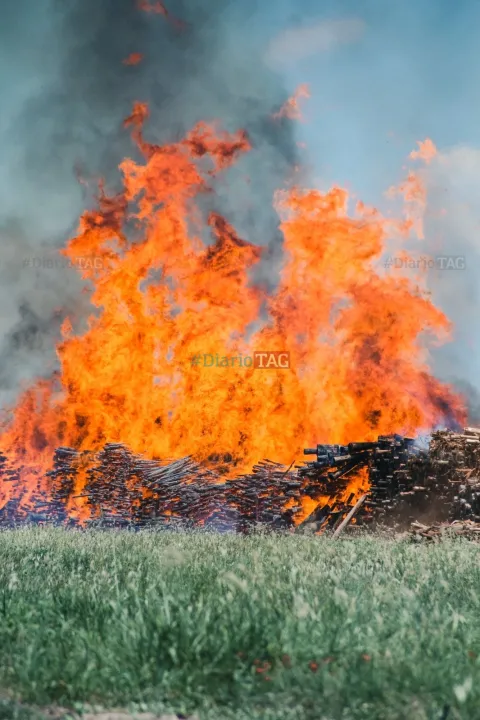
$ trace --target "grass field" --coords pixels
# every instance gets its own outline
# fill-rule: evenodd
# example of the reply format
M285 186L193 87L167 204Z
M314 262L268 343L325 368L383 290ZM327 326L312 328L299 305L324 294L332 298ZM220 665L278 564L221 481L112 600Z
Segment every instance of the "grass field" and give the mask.
M27 529L0 532L0 699L0 720L14 716L28 718L28 707L56 705L79 709L83 704L173 711L186 714L196 711L201 718L290 719L438 720L448 718L480 719L480 603L480 546L461 540L429 546L376 538L332 540L298 536L232 536L205 534L104 532L69 532L57 529Z

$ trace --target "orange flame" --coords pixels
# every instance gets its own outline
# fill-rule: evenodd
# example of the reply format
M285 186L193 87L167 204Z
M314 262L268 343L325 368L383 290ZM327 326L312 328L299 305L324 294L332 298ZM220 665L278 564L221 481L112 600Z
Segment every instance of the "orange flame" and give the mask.
M166 7L164 3L159 0L156 0L152 3L147 0L138 0L137 5L138 9L145 12L162 15L170 21L173 25L179 29L184 29L185 23L177 18L173 17Z
M419 147L418 151L413 151L409 154L411 159L418 159L423 161L428 165L438 153L437 149L435 145L428 137L425 141L421 141L417 142Z
M163 14L164 16L168 16L168 12L164 4L158 0L152 4L146 0L138 0L137 4L139 9L145 12L149 12L157 14Z
M239 472L265 456L289 464L292 457L301 458L303 447L316 443L374 439L380 434L412 434L449 418L464 419L460 398L431 376L421 334L447 338L450 323L412 280L375 270L393 221L359 204L351 217L347 211L348 193L336 187L325 193L297 188L277 194L276 203L281 219L285 256L277 289L271 295L251 281L251 270L263 259L263 249L239 237L225 218L212 213L208 220L213 243L206 247L200 238L201 222L197 199L210 191L212 180L251 147L246 133L223 134L202 123L180 142L162 147L146 142L142 132L149 108L138 102L126 122L144 160L124 159L119 168L123 176L123 192L109 197L101 185L96 208L82 214L77 234L63 252L69 259L92 258L92 263L76 264L84 278L93 282L92 311L87 332L77 336L73 318L65 321L58 353L62 373L27 390L3 424L0 446L23 471L24 482L31 488L51 465L53 449L62 444L82 450L98 450L107 442L124 442L133 451L151 457L195 456L201 462L215 451L233 455ZM192 366L192 355L248 356L256 350L289 351L291 362L290 370ZM9 497L8 482L0 482L0 499ZM406 234L405 220L395 223L399 234Z
M141 53L135 52L137 53L131 53L128 57L123 60L123 64L129 66L133 66L137 65L142 62L143 58L144 60L144 55Z
M283 104L279 111L273 114L274 119L286 118L296 120L300 120L302 116L300 111L299 102L301 98L310 98L310 92L307 84L302 84L297 89L293 95Z

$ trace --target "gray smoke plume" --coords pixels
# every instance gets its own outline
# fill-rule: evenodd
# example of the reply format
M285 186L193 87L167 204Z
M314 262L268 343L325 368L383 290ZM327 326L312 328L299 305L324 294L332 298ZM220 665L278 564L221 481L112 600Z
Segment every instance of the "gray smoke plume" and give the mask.
M478 316L480 300L480 246L478 197L480 170L480 152L474 148L462 146L441 150L422 174L427 189L426 240L422 246L432 266L427 273L428 284L434 302L445 312L452 324L452 341L436 350L434 354L434 369L437 376L455 386L466 398L469 409L470 423L480 420L479 407L480 379L480 335L478 331Z
M262 62L266 39L249 29L255 27L258 4L252 0L180 0L170 4L182 27L174 19L139 10L133 0L3 0L0 33L0 91L6 110L0 121L0 138L5 148L0 176L3 204L0 214L0 404L12 401L21 383L49 373L55 365L55 343L64 314L79 320L91 310L74 269L50 267L45 263L74 231L79 214L91 200L75 175L90 178L104 177L112 191L118 181L117 165L124 156L134 153L128 133L122 127L123 118L130 113L134 100L147 101L152 109L146 137L157 143L176 141L198 121L218 119L227 130L246 129L254 146L218 187L210 207L225 214L244 238L270 247L274 258L281 243L271 199L275 189L282 185L297 157L291 121L272 122L271 116L287 98L280 79ZM133 67L122 63L131 53L143 53L144 61Z

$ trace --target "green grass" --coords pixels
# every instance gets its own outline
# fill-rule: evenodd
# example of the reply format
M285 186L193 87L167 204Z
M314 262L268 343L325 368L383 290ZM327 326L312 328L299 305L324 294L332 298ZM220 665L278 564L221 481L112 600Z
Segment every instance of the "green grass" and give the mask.
M57 529L27 529L0 532L0 693L27 706L61 705L74 708L84 704L199 713L201 718L341 720L401 720L480 719L480 594L480 546L464 541L448 541L432 546L375 538L333 540L300 536L223 536L207 534L100 532L69 532ZM0 704L0 718L14 717Z

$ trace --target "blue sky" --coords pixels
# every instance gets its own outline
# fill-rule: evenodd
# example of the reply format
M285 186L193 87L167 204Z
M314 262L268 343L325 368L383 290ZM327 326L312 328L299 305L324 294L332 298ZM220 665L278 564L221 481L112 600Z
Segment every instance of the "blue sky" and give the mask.
M440 149L460 144L475 145L480 141L479 115L480 107L480 55L478 51L478 34L480 27L480 3L472 0L453 3L442 0L411 0L399 3L377 0L370 2L339 2L305 3L305 9L309 6L310 18L297 20L299 27L345 18L356 18L364 22L363 34L349 44L338 44L329 50L281 64L279 71L283 72L291 89L304 81L310 85L312 96L305 107L305 121L298 133L308 144L309 154L317 173L326 178L354 188L373 202L386 186L397 177L405 158L418 141L430 136Z

